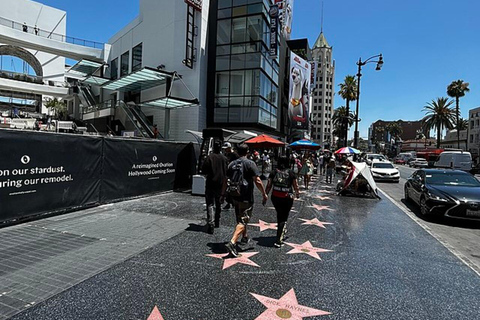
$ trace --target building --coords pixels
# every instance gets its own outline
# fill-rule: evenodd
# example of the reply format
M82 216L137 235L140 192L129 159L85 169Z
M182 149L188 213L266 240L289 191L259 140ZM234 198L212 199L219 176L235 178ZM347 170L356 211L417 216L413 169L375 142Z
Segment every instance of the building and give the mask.
M391 123L395 122L399 123L403 131L400 137L402 141L410 140L414 140L423 132L421 120L415 121L405 121L403 120L391 121L378 120L372 124L369 129L369 141L383 142L388 143L390 139L390 136L387 130L387 126ZM429 135L426 136L429 138Z
M456 128L451 130L447 130L445 137L444 137L440 143L440 147L444 149L449 148L454 149L458 149L457 132ZM460 130L460 134L459 138L460 142L460 149L465 150L467 150L467 139L468 135L467 130Z
M333 129L332 122L335 90L334 86L335 76L335 62L332 57L332 48L328 43L322 31L312 48L312 56L317 68L316 82L312 96L312 134L313 140L323 146L333 144L333 138L332 133Z
M480 107L475 108L469 111L468 130L468 137L467 148L471 153L473 158L477 160L477 164L480 154Z

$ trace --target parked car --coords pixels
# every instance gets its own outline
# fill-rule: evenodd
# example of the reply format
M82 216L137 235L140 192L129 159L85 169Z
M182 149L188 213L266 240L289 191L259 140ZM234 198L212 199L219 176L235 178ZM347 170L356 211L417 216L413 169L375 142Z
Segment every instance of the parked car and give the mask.
M410 167L419 168L427 168L428 166L428 161L422 158L414 158L409 164Z
M472 168L472 158L470 152L460 151L443 151L440 155L437 161L435 162L434 166L440 168L446 168L457 169L466 171L470 171Z
M400 174L398 170L392 163L388 162L380 162L376 161L378 162L373 162L371 166L371 170L374 180L379 181L391 181L396 182L398 183L400 178Z
M397 157L394 159L394 163L397 164L399 164L404 165L406 162L406 160L400 157L401 158Z
M421 169L416 171L408 179L404 187L405 200L414 202L420 206L421 214L425 216L430 214L443 215L454 218L475 219L480 220L480 182L471 174L460 170L438 169Z

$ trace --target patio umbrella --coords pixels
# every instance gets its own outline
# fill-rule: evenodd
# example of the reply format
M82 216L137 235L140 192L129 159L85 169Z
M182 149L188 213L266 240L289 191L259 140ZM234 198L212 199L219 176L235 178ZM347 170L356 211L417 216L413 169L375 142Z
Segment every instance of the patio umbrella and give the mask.
M348 147L343 147L334 152L336 154L359 154L362 152L354 148Z
M294 149L315 150L317 150L321 148L322 147L318 144L306 139L302 139L294 142L290 144L290 147Z
M285 145L286 144L282 142L267 135L263 134L262 134L258 136L250 139L244 142L250 147L259 148L270 148L281 147Z

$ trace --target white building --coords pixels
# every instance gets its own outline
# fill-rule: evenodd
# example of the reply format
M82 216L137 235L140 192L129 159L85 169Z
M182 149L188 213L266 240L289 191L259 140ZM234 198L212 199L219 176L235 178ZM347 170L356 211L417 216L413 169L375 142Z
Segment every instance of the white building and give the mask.
M469 111L469 117L468 124L469 122L468 133L468 149L472 154L473 158L478 158L480 155L480 107L475 108ZM477 162L478 164L478 159Z
M456 128L451 130L447 130L445 137L442 140L440 144L441 148L449 148L458 149L457 132ZM467 130L460 130L459 140L460 142L460 149L465 150L467 150Z
M332 122L334 100L335 90L334 86L335 76L335 62L332 58L332 48L325 39L323 32L321 32L313 47L312 52L313 60L317 62L317 72L316 85L313 92L312 115L312 132L313 140L323 146L326 144L333 144L333 137L332 133L333 129Z

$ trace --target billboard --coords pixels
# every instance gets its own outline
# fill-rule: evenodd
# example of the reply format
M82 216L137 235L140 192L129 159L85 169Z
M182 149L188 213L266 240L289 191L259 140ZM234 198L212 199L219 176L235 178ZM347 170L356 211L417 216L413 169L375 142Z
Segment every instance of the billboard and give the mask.
M288 118L290 122L290 127L300 129L308 130L310 84L311 74L311 64L292 52L291 51L290 66L289 97L288 114Z
M280 10L279 13L279 17L281 25L281 30L286 40L290 40L291 31L293 16L293 10L294 0L275 0L275 5L279 5L278 6Z
M269 52L271 58L277 57L278 51L277 53L278 43L278 19L279 9L277 5L272 5L269 12L270 18L270 48Z

